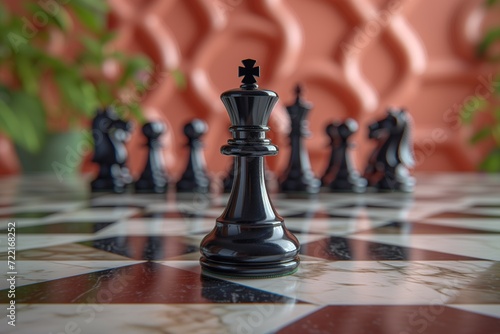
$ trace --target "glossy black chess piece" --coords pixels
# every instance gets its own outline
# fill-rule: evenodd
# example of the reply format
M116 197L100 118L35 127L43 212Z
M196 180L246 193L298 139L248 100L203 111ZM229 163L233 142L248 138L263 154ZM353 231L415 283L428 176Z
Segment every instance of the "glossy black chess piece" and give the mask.
M225 193L230 193L232 189L233 181L234 183L235 163L233 159L233 162L225 177L224 177L222 181L223 191ZM271 190L272 193L273 189L277 188L277 183L276 178L273 172L266 168L266 164L264 164L265 172L265 180L267 188Z
M195 119L184 126L184 133L188 139L187 145L189 149L189 159L185 170L176 185L177 192L184 193L188 193L192 192L199 193L208 193L210 188L210 181L206 169L205 159L203 155L203 145L201 138L208 130L207 123L199 119Z
M164 124L160 122L149 122L143 125L142 130L143 135L145 136L147 140L146 145L148 149L148 154L146 163L143 171L135 184L135 191L139 193L165 193L168 185L168 180L164 163L163 155L161 149L160 137L165 132L166 128Z
M235 166L235 162L233 158L233 161L229 170L226 176L223 180L223 192L228 193L230 193L232 189L232 187L234 180Z
M259 68L254 66L255 60L247 59L242 61L245 67L239 67L239 76L244 76L240 89L228 90L220 96L227 110L232 124L230 130L233 136L221 150L222 154L235 156L236 171L233 188L224 212L217 220L214 228L201 242L200 249L202 256L200 260L202 268L207 271L224 275L244 277L270 277L291 274L297 269L299 262L298 254L299 243L295 236L286 229L283 218L276 212L270 200L265 183L264 174L264 156L276 155L278 150L264 134L270 129L267 125L271 111L278 100L277 94L272 91L258 89L254 76L259 76Z
M390 108L387 112L387 116L383 119L370 125L369 128L369 138L377 141L377 145L370 156L364 175L367 180L369 185L375 187L380 191L396 191L409 192L413 191L415 183L415 179L411 176L409 170L414 165L413 150L411 142L411 119L405 109Z
M326 132L330 139L331 153L329 163L322 178L322 183L332 191L349 192L355 192L360 193L366 190L367 181L360 176L353 166L351 161L350 152L352 145L348 139L358 130L358 125L356 121L349 118L342 123L334 122L327 125Z
M125 144L130 137L132 127L131 123L120 119L112 109L107 108L102 110L98 110L96 115L92 122L92 132L94 143L94 155L92 161L99 164L99 171L97 177L91 183L91 190L94 192L112 192L121 193L126 190L126 186L132 182L132 178L126 164L128 156L127 150Z
M306 117L313 106L303 100L301 96L301 88L298 84L295 89L296 99L293 105L287 106L287 110L291 121L291 131L289 137L291 146L289 163L287 168L282 177L280 184L280 191L287 193L303 192L311 194L318 193L321 185L320 180L316 179L311 169L309 157L303 139L309 136Z

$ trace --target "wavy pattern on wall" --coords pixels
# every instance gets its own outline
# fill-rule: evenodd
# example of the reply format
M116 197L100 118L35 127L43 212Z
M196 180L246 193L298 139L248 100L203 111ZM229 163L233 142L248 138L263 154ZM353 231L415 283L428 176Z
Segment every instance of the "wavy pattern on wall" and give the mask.
M168 164L174 175L184 167L185 150L182 130L183 124L195 117L203 118L210 126L205 145L208 166L214 173L227 170L231 159L220 155L219 148L229 137L229 121L219 97L221 92L239 85L235 72L242 58L255 58L261 67L260 86L277 91L281 98L271 118L271 138L282 149L278 157L268 159L269 166L279 172L284 169L288 158L287 139L288 119L283 106L293 101L293 86L299 82L304 85L306 98L314 104L310 117L311 138L307 141L314 170L319 174L323 170L328 154L324 129L326 122L351 116L360 123L361 129L356 138L355 160L361 169L372 146L366 139L366 125L382 115L388 105L406 106L412 114L415 125L414 135L418 170L472 170L482 154L465 143L470 131L458 125L457 109L489 79L491 68L475 61L473 55L474 46L481 34L484 13L480 5L483 0L444 0L434 1L402 0L182 0L109 0L112 10L110 26L118 31L117 48L146 53L158 64L154 87L143 100L149 118L165 120L171 129L165 139ZM131 153L140 157L131 161L132 171L141 169L144 152L138 130L130 146ZM187 86L182 89L176 86L169 72L179 68L186 76Z

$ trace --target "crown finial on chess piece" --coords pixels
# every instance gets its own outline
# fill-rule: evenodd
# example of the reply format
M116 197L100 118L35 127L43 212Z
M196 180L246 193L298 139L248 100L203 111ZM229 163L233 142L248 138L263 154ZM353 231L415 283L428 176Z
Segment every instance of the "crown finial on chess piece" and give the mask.
M302 96L301 97L302 93L302 86L299 84L297 84L295 88L295 93L297 101L298 100L300 100Z
M244 89L256 89L259 87L257 86L255 76L260 77L260 66L254 67L256 60L250 59L242 60L244 67L238 66L238 77L243 76L242 83L240 87Z

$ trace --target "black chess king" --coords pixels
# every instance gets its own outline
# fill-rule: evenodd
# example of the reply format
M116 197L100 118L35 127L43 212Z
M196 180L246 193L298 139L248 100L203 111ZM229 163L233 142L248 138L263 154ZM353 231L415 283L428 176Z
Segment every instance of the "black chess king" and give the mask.
M285 227L284 220L276 211L269 198L264 179L264 157L278 154L278 148L272 144L265 134L270 129L267 125L272 110L278 100L278 96L274 91L258 89L255 77L260 75L259 67L254 67L256 61L251 59L242 60L244 67L239 67L239 76L244 76L240 88L227 91L221 95L221 99L227 110L232 124L230 128L233 138L228 140L228 144L221 147L221 154L235 156L235 176L231 193L225 210L216 221L216 227L201 241L200 250L202 255L200 262L204 271L228 276L245 277L271 277L287 275L295 272L299 264L299 243L295 236Z

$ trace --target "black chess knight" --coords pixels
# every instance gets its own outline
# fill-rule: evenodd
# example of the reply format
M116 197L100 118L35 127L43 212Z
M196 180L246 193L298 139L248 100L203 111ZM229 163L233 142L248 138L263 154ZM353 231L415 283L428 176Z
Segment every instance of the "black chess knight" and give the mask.
M132 124L119 118L112 109L108 108L103 110L99 110L92 123L92 132L94 143L94 155L92 161L99 164L99 172L97 178L91 182L91 189L95 192L107 191L120 193L125 191L127 185L132 182L132 178L126 164L128 155L125 144L130 137L132 129Z
M278 150L264 134L270 129L267 125L272 110L279 98L274 91L258 89L254 76L259 76L259 67L254 67L255 60L247 59L243 61L244 67L239 67L239 76L244 76L240 88L227 91L221 95L221 99L227 110L232 124L230 128L233 137L221 150L222 154L235 156L235 173L234 184L225 210L217 220L214 229L201 241L200 250L202 256L200 260L203 270L224 275L244 277L271 277L291 274L297 269L299 262L298 254L299 243L295 236L286 229L283 218L276 212L269 198L264 178L264 156L276 155Z
M409 169L414 166L413 149L411 139L411 130L410 117L405 109L400 109L390 108L385 118L369 126L369 138L377 141L377 145L370 157L364 175L367 180L369 185L375 187L381 191L398 191L409 192L413 191L415 180L410 174Z
M351 143L349 143L349 138L358 130L358 125L356 121L352 119L347 119L344 123L335 122L327 125L326 132L330 139L331 153L328 166L322 178L322 183L332 191L359 192L365 192L367 181L359 175L352 165L350 154Z
M146 163L143 171L135 184L135 191L139 193L165 193L167 189L168 181L165 170L163 155L161 149L160 137L165 131L165 125L160 122L149 122L143 125L142 130L143 135L146 137L147 141L146 145L148 149L148 154Z
M311 169L310 162L307 150L302 139L309 136L309 132L307 128L307 122L306 118L312 107L310 104L303 101L301 94L301 88L298 84L295 89L296 99L293 105L287 106L287 110L291 120L290 145L291 146L289 164L284 174L280 183L280 190L285 193L290 192L304 192L312 194L318 193L321 185L320 181L316 179Z
M192 192L201 193L208 193L210 189L210 179L207 174L205 163L205 159L202 152L203 144L200 138L209 130L207 125L203 120L195 119L184 126L184 133L188 139L187 145L189 149L189 159L185 170L176 185L177 192L186 193Z

